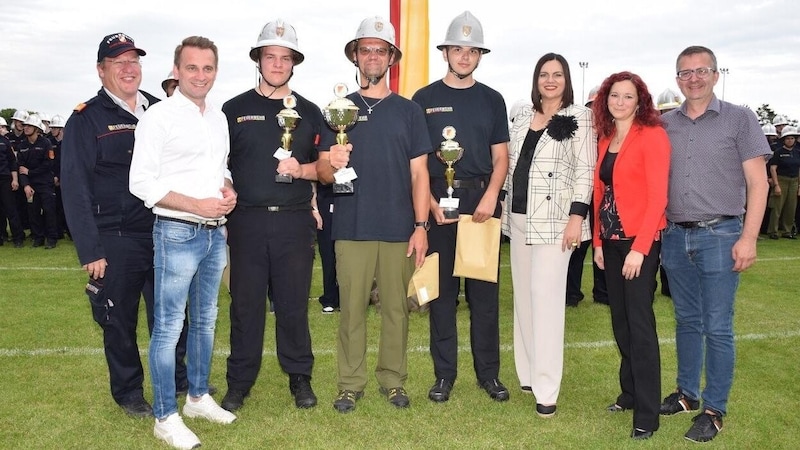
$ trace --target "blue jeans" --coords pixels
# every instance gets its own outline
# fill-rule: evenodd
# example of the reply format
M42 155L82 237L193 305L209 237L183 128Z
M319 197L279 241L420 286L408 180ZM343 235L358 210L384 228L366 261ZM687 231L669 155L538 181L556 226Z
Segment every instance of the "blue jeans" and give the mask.
M676 319L676 342L678 366L677 385L681 392L693 399L703 398L703 407L724 415L733 378L735 359L735 351L733 330L734 300L739 281L739 273L732 270L734 263L731 253L732 248L739 238L742 230L742 218L732 218L705 228L681 228L670 221L663 235L662 264L668 275ZM700 396L700 380L704 362L706 385Z
M197 397L208 392L208 382L217 314L217 303L222 272L226 264L226 254L224 228L206 229L197 226L156 219L153 230L155 283L154 314L154 325L149 350L149 362L154 394L153 408L155 417L161 419L177 412L175 377L175 350L183 325L188 299L189 324L187 344L187 375L190 395Z

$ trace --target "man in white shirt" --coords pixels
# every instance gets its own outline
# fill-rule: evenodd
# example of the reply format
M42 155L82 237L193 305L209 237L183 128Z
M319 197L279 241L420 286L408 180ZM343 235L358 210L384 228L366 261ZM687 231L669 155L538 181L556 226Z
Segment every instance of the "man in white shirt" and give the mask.
M218 58L217 47L207 38L195 36L184 39L176 49L173 72L180 82L173 96L151 107L138 123L130 174L130 190L157 214L153 229L155 278L154 325L149 352L149 360L154 394L155 436L178 448L195 448L201 444L197 436L184 425L177 409L174 378L176 345L182 328L188 299L189 322L187 362L189 387L183 414L225 424L235 421L236 416L218 406L208 392L208 378L212 354L219 285L226 261L224 217L236 206L236 196L227 166L230 141L225 114L205 100L216 78Z

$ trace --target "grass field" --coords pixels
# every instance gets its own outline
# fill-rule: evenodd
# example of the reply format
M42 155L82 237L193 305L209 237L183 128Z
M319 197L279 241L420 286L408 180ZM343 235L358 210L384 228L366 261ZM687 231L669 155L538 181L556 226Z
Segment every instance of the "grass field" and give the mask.
M507 245L503 246L501 287L501 380L511 389L511 399L504 403L492 402L476 385L469 348L469 312L463 300L459 309L459 377L449 403L435 404L427 400L427 391L434 379L428 348L428 316L415 313L411 318L408 389L413 406L406 410L395 410L379 394L373 377L355 411L342 416L330 406L336 392L335 337L338 315L322 315L316 299L321 290L321 271L316 261L309 313L316 360L312 382L321 404L310 410L296 410L274 354L274 318L269 316L261 374L236 423L226 426L186 418L206 448L244 449L271 448L483 449L574 448L690 448L697 445L682 439L692 416L688 414L662 418L660 430L648 441L634 442L630 439L631 413L609 414L604 409L618 394L617 372L618 356L612 337L608 309L588 299L567 311L564 378L556 416L548 421L535 416L533 396L521 394L514 368L512 345L512 300ZM70 241L60 241L56 249L0 247L0 449L139 449L168 447L152 436L153 421L127 418L110 397L100 329L92 320L83 288L85 281ZM737 369L724 429L708 447L731 449L795 449L800 447L798 351L800 344L800 242L784 240L759 242L759 262L743 275L736 307ZM662 348L662 382L665 396L675 385L674 325L671 301L658 295L655 305ZM228 351L230 295L222 292L211 381L220 388L219 402L225 391L225 361ZM374 368L379 317L371 309L369 370ZM145 356L148 340L142 307L139 342ZM591 276L584 276L584 293L591 293ZM146 398L152 399L148 373L145 389Z

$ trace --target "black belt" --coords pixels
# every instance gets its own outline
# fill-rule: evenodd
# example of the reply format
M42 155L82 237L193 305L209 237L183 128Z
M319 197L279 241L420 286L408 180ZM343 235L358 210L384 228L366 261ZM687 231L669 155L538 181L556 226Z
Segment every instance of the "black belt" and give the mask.
M191 218L192 217L181 218L177 218L166 216L157 215L156 217L158 221L167 221L185 224L197 227L204 229L216 229L220 227L226 223L227 219L224 218L211 220Z
M265 210L269 212L299 211L303 211L304 210L309 211L312 209L310 203L305 203L301 204L289 205L282 206L278 205L274 206L241 206L245 209L258 210Z
M725 216L719 216L708 220L702 221L672 222L679 227L689 229L696 228L705 228L710 227L721 222L732 219L737 218L738 216L723 215Z
M455 179L453 182L453 189L485 189L488 185L488 180L484 177L476 177L474 178ZM446 180L442 179L445 183L446 185Z

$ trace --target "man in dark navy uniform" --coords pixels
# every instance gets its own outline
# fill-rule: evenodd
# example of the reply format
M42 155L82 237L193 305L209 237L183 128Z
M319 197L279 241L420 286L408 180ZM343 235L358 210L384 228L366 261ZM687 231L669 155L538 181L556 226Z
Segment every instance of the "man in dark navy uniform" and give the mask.
M5 229L7 219L11 234L10 239L14 242L14 246L18 248L23 246L24 233L18 213L15 192L19 190L18 167L11 142L4 135L0 135L0 211L2 211L0 218L0 227ZM3 245L3 241L0 241L0 245Z
M135 417L152 416L152 408L143 395L144 374L139 354L136 333L140 294L144 294L148 318L152 317L153 281L153 253L152 230L154 219L152 212L128 190L129 170L134 143L134 132L138 120L149 106L159 100L138 88L141 82L141 67L139 57L146 53L135 46L134 41L122 32L103 37L98 49L97 70L103 86L95 97L77 106L65 126L61 159L62 191L65 214L80 261L90 278L86 288L95 321L103 328L105 353L109 369L112 396L126 413Z
M18 141L18 153L17 158L20 183L28 200L28 214L33 240L33 247L45 246L45 250L55 248L57 238L55 184L53 169L54 155L50 141L43 136L44 127L38 116L32 114L24 121L23 128L25 139Z
M231 307L230 355L227 362L228 390L220 406L230 411L241 408L255 382L261 367L268 291L274 305L277 355L281 368L289 377L289 389L297 408L312 408L318 403L310 383L314 359L308 322L308 298L312 272L317 221L312 212L312 181L316 180L317 139L323 123L320 108L290 89L288 84L295 66L303 62L304 56L299 50L295 30L290 24L277 20L265 25L249 56L256 63L261 75L258 86L227 101L222 108L228 119L230 134L230 150L229 165L238 195L236 208L228 217L230 255ZM300 117L288 146L282 140L283 131L275 116L292 108Z

